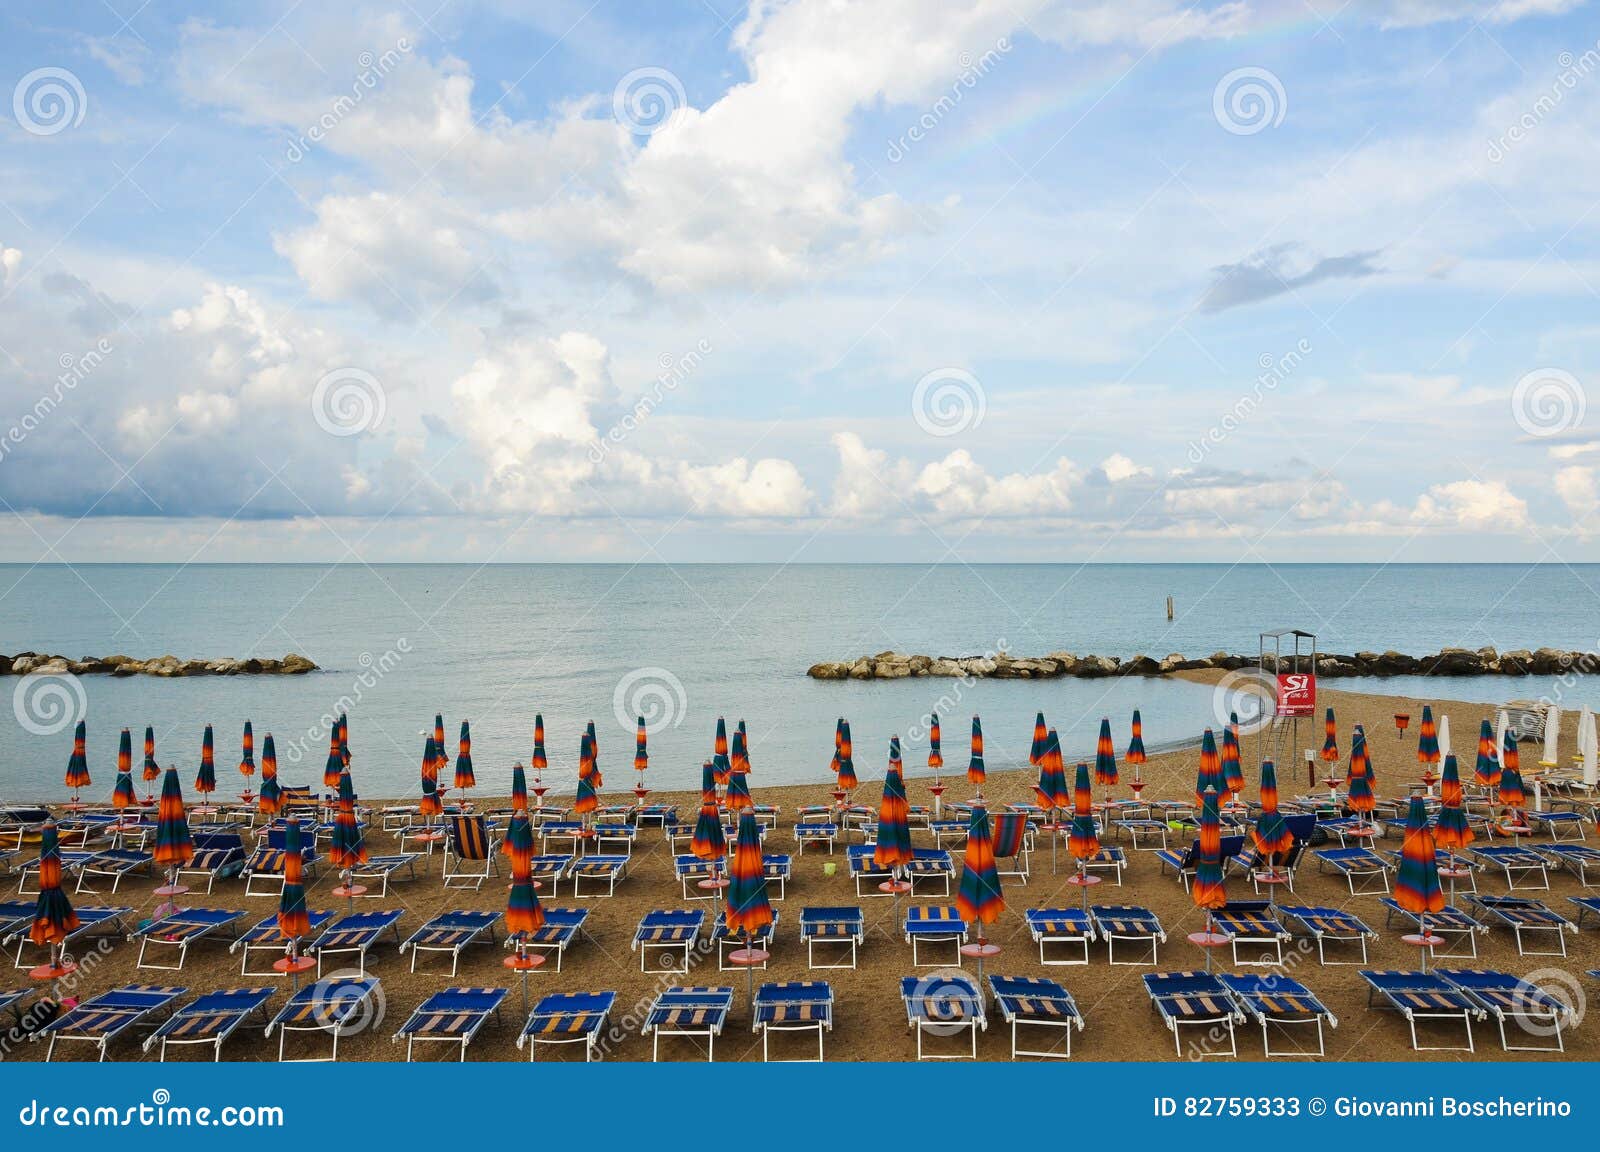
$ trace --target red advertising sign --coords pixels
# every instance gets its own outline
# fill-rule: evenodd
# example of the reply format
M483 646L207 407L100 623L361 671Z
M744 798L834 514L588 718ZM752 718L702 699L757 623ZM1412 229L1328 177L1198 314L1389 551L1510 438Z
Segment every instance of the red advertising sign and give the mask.
M1278 673L1276 685L1276 715L1293 717L1314 715L1316 700L1316 690L1315 675L1307 673Z

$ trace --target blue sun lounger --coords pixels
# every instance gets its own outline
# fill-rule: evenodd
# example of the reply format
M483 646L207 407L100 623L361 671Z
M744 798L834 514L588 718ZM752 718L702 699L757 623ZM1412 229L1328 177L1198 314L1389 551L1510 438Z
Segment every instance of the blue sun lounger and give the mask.
M809 907L802 909L799 923L801 939L807 944L808 969L856 968L857 950L865 941L864 913L860 907L832 906L828 907ZM849 947L849 963L817 964L813 951L819 944Z
M786 854L769 854L763 854L763 875L767 882L769 899L776 903L785 900L787 882L792 878L792 858Z
M468 1044L490 1019L500 1024L500 1005L508 993L508 989L496 987L451 987L433 994L417 1007L393 1037L392 1042L397 1043L403 1038L406 1043L406 1062L412 1062L415 1042L436 1042L457 1044L459 1062L465 1062Z
M190 863L176 870L179 880L204 878L206 894L212 893L216 879L230 878L243 872L247 859L247 854L243 839L237 831L200 833L194 836L194 854Z
M1570 901L1579 908L1576 924L1583 925L1587 916L1592 915L1600 919L1600 897L1568 897Z
M1514 845L1470 846L1468 850L1486 868L1501 870L1505 878L1508 892L1523 890L1549 890L1548 872L1552 863L1544 854L1531 848ZM1518 878L1526 880L1536 879L1537 883L1518 883Z
M991 975L988 980L1001 1016L1011 1028L1012 1057L1070 1058L1072 1032L1084 1030L1084 1018L1070 992L1058 982L1050 979ZM1019 1047L1019 1031L1023 1028L1040 1028L1058 1030L1065 1045L1061 1051L1024 1049Z
M24 1019L23 1002L33 993L33 989L6 989L0 988L0 1011L8 1010L12 1013L15 1023L20 1027Z
M419 853L405 852L396 854L372 856L364 863L355 866L350 869L351 883L367 888L364 899L387 899L390 881L416 880L415 862L421 857Z
M178 908L167 915L136 928L128 938L140 940L140 949L136 964L140 968L164 970L182 970L190 946L233 927L246 915L244 910L193 908ZM146 953L151 944L178 949L178 959L175 965L146 963Z
M517 1040L518 1050L527 1044L530 1062L534 1061L539 1045L584 1044L585 1062L595 1060L601 1038L606 1034L609 1013L615 1004L616 992L557 993L546 995L535 1004Z
M79 922L78 927L68 934L64 942L68 945L81 938L97 935L119 935L126 932L126 921L135 915L134 908L86 905L75 909ZM19 969L32 967L34 962L25 955L28 948L35 947L41 949L41 959L48 959L48 947L32 945L29 935L33 921L32 908L26 915L0 931L7 932L2 943L9 943L13 938L18 942L14 966Z
M1367 962L1367 941L1378 939L1378 935L1357 916L1342 909L1326 906L1277 905L1277 912L1289 922L1291 932L1298 928L1301 935L1315 941L1318 950L1319 964L1324 966ZM1361 956L1359 961L1327 961L1325 947L1329 943L1356 943L1360 946Z
M81 869L95 857L95 852L80 850L64 850L60 853L62 881L64 886L66 880L74 878ZM38 857L26 862L18 872L17 895L37 895L37 876L40 864ZM36 887L30 892L26 886L32 877Z
M1213 912L1213 922L1231 937L1233 961L1235 965L1283 965L1283 944L1293 939L1292 935L1278 918L1276 906L1267 900L1231 900ZM1240 944L1262 948L1259 960L1242 960L1239 955Z
M1040 964L1049 966L1084 965L1089 964L1089 945L1096 937L1092 920L1087 912L1079 908L1064 907L1060 908L1034 908L1026 910L1025 916L1032 939L1039 945ZM1061 945L1069 949L1081 949L1081 958L1047 958L1047 945Z
M815 1033L818 1046L817 1062L824 1062L824 1034L832 1029L834 1000L831 985L821 981L763 983L755 993L752 1003L752 1031L762 1036L763 1061L770 1062L769 1042L773 1033Z
M1465 899L1482 915L1514 930L1519 955L1554 956L1567 956L1565 932L1577 933L1577 926L1537 899L1507 896L1471 895ZM1524 946L1523 933L1553 933L1559 948L1554 951L1529 950Z
M334 976L302 987L278 1012L266 1027L265 1034L269 1039L275 1027L280 1031L279 1062L324 1062L337 1060L338 1039L345 1033L357 1033L381 1019L382 1012L376 998L380 983L376 977L338 977ZM325 1057L308 1057L286 1060L284 1054L287 1035L291 1032L323 1032L332 1037L331 1054Z
M639 827L651 825L664 828L668 824L676 822L678 817L678 807L671 804L654 804L650 805L641 805L635 809L634 820Z
M1108 963L1115 965L1115 943L1121 941L1139 945L1141 954L1144 947L1148 947L1151 954L1149 960L1124 961L1119 963L1137 965L1158 963L1158 946L1166 941L1166 935L1156 914L1150 910L1142 907L1123 905L1092 905L1090 911L1094 922L1096 935L1105 939L1108 946Z
M571 854L577 854L583 839L584 825L582 821L574 820L551 820L539 824L536 829L540 842L541 852L549 854L551 850L551 841L563 841Z
M550 885L549 896L558 896L560 882L567 874L575 858L572 854L547 853L536 855L532 858L530 868L530 878L542 884L547 881Z
M592 826L594 847L603 853L610 845L614 854L631 855L638 831L637 825L624 822L597 823Z
M1429 932L1448 941L1458 941L1443 951L1431 951L1430 955L1439 958L1474 958L1478 955L1477 937L1488 932L1488 926L1460 908L1447 905L1442 911L1427 914ZM1393 924L1396 917L1414 927L1420 927L1421 916L1404 908L1393 897L1385 897L1382 902L1386 909L1385 927Z
M110 892L116 894L123 877L137 873L150 874L153 857L149 853L127 848L113 848L97 852L79 868L74 893L84 892L86 883L92 878L110 883Z
M164 1063L168 1045L213 1044L214 1059L220 1062L223 1043L253 1014L266 1021L265 1006L274 994L274 989L245 987L203 993L188 1005L176 1010L143 1044L143 1051L148 1052L159 1043L160 1049L158 1059Z
M1490 970L1445 968L1436 970L1436 974L1465 993L1485 1013L1497 1022L1503 1051L1564 1051L1563 1024L1572 1023L1573 1008L1536 984L1505 972ZM1529 1036L1552 1035L1555 1043L1547 1045L1509 1045L1506 1029L1507 1019L1517 1022Z
M987 1029L985 998L975 981L963 971L948 970L922 977L910 976L901 979L901 993L910 1028L915 1031L917 1060L977 1059L977 1031ZM955 1035L965 1028L970 1033L970 1052L951 1054L927 1054L924 1050L924 1033L941 1036Z
M664 971L679 970L671 961L671 954L680 950L683 955L683 971L689 970L705 916L703 911L697 910L655 910L646 914L638 924L631 946L640 956L641 972L648 971L647 960L652 950L667 955L668 959L659 970Z
M829 854L833 854L838 833L838 825L831 821L809 821L798 823L794 827L794 836L798 854L803 855L807 846L824 846Z
M271 970L252 973L247 969L252 951L264 951L283 956L289 942L278 927L278 918L275 912L244 931L229 946L229 954L242 951L241 975L278 976L284 975ZM312 909L307 912L310 933L315 933L331 918L332 912Z
M451 975L456 976L461 951L474 944L484 942L484 936L491 945L495 940L494 928L502 913L465 910L452 910L437 915L413 932L399 947L401 954L411 950L411 971L415 971L418 955L423 952L447 953L451 955Z
M1351 895L1390 891L1389 875L1394 866L1376 852L1364 846L1320 850L1314 853L1318 861L1318 871L1325 873L1331 870L1346 878Z
M331 957L355 955L358 973L364 977L369 951L386 932L392 933L396 944L400 943L397 925L404 913L400 910L382 910L348 914L340 918L325 929L311 943L305 951L316 958L318 979L322 977L324 960Z
M680 882L684 900L711 900L713 896L711 890L690 890L692 884L698 886L699 881L725 875L726 863L724 859L704 860L692 854L680 854L673 857L674 874Z
M729 933L726 923L726 908L718 911L712 927L711 937L717 948L719 972L739 967L728 963L726 957L728 952L745 947L745 937L743 933ZM774 938L781 913L773 909L772 920L760 930L750 935L750 943L765 950ZM756 967L762 970L767 969L768 961L763 961Z
M184 987L130 984L99 994L64 1012L38 1031L30 1034L30 1039L49 1038L45 1061L51 1061L57 1041L84 1042L96 1045L99 1060L104 1062L110 1044L124 1032L143 1023L148 1016L164 1008L187 991Z
M720 1034L732 1008L734 993L732 987L674 986L661 992L650 1007L642 1031L652 1035L652 1059L659 1062L659 1040L663 1037L705 1037L707 1042L707 1062L714 1059L714 1038Z
M1525 812L1526 817L1537 827L1544 828L1552 842L1571 841L1581 841L1586 840L1585 819L1579 812L1568 810L1547 810L1543 811L1530 809Z
M1471 1029L1472 1018L1484 1019L1486 1014L1471 997L1436 973L1428 973L1385 970L1361 970L1360 975L1369 984L1368 1005L1386 1008L1399 1012L1409 1025L1413 1049L1417 1051L1474 1051ZM1466 1029L1466 1046L1420 1046L1417 1034L1418 1020L1459 1020ZM1384 1004L1375 1006L1375 998L1381 998Z
M955 905L908 905L903 925L905 939L913 948L913 967L924 966L920 960L918 946L922 943L952 944L956 950L956 965L960 964L960 947L966 943L968 927Z
M285 831L280 828L267 831L265 844L259 844L241 872L246 880L245 896L280 896L284 882L285 860ZM302 828L301 857L305 878L310 879L315 876L318 859L314 839Z
M1180 1030L1184 1026L1226 1029L1228 1047L1226 1051L1210 1051L1203 1045L1194 1046L1191 1055L1195 1057L1218 1055L1237 1056L1234 1026L1245 1018L1218 977L1206 972L1182 971L1146 974L1142 979L1153 1007L1173 1035L1176 1052L1180 1057L1184 1055Z
M1537 846L1536 850L1561 868L1577 877L1581 887L1590 887L1588 875L1590 868L1600 874L1600 849L1583 844L1560 843Z
M1158 870L1163 873L1170 868L1187 891L1198 867L1200 850L1199 839L1194 839L1188 848L1182 851L1164 848L1154 852L1160 864ZM1226 861L1241 853L1244 848L1245 838L1241 835L1222 836L1220 847L1220 859Z
M528 951L548 955L554 953L556 960L555 972L561 972L565 949L582 934L584 924L590 914L587 908L567 908L544 906L544 923L531 934L509 934L506 939L507 947L523 942Z
M614 895L617 882L625 877L630 858L625 855L591 855L577 858L569 868L573 899L582 898L585 894L581 892L581 881L605 882L607 889L603 895L608 897Z
M1323 1025L1331 1029L1338 1026L1337 1018L1303 983L1285 974L1222 974L1219 978L1246 1019L1254 1019L1262 1029L1263 1053L1266 1057L1321 1057L1325 1055ZM1271 1042L1273 1029L1285 1030L1306 1025L1315 1026L1317 1050L1293 1048L1274 1049Z

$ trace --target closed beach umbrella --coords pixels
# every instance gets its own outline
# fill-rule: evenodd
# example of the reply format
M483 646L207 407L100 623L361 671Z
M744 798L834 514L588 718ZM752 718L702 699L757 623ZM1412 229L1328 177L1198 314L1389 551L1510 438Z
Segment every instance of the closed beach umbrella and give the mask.
M1353 736L1351 757L1347 781L1348 804L1351 810L1361 816L1369 814L1375 809L1376 801L1367 757L1364 733L1357 731Z
M853 744L849 722L845 719L842 723L841 735L838 752L839 758L837 780L839 789L849 792L859 785L853 761Z
M1092 809L1092 796L1088 763L1080 761L1077 765L1073 793L1073 816L1070 829L1068 846L1070 854L1080 861L1086 861L1096 855L1100 850Z
M1423 705L1417 757L1419 763L1429 766L1439 763L1441 757L1437 729L1431 705Z
M1030 765L1038 766L1042 764L1049 730L1041 710L1036 716L1029 758Z
M1500 776L1500 766L1496 750L1495 738L1490 721L1486 717L1481 723L1477 754L1474 769L1474 779L1476 784L1485 788L1493 788L1498 785Z
M715 779L714 768L710 761L706 760L702 766L702 778L701 803L717 804L717 793Z
M741 719L737 722L733 742L733 750L731 756L731 770L733 774L738 775L748 774L751 768L750 751L750 743L745 721Z
M471 739L469 722L465 720L461 722L458 742L458 753L455 763L453 784L456 789L469 789L475 787L475 775L471 753Z
M212 725L208 724L204 727L201 760L195 781L195 790L199 793L208 795L215 792L216 786L214 751L214 739Z
M1450 723L1448 715L1443 715L1439 718L1438 729L1438 740L1441 758L1450 755L1452 751L1450 729Z
M1597 736L1597 727L1594 713L1585 706L1580 720L1578 739L1580 756L1582 761L1582 781L1591 788L1600 782L1600 736Z
M1334 709L1330 707L1326 709L1324 725L1325 737L1323 746L1320 754L1321 759L1326 762L1337 762L1340 758L1338 747L1336 722Z
M1456 757L1452 754L1445 757L1440 782L1440 807L1433 836L1437 846L1450 850L1464 848L1474 841L1476 835L1470 826L1464 806L1464 795Z
M165 774L158 808L153 859L156 864L171 868L183 867L192 862L194 852L192 838L186 816L179 778L175 768L168 768Z
M979 796L986 777L986 770L983 751L983 737L980 719L975 713L972 723L969 763L966 774L968 782L976 786Z
M591 749L591 754L595 761L598 769L598 739L595 725L592 719L586 722L586 733L589 738ZM596 788L603 786L601 782L596 782Z
M448 755L445 751L446 746L443 720L442 715L436 713L433 736L433 753L434 761L432 769L432 776L436 783L440 780L442 772L448 765Z
M1260 812L1251 836L1257 850L1270 861L1280 853L1286 853L1292 845L1293 837L1279 811L1278 788L1274 763L1270 760L1264 760L1261 766L1260 791Z
M990 924L999 918L1005 906L996 864L990 820L985 805L975 805L971 812L959 888L955 898L960 918L968 923Z
M513 812L526 812L528 808L528 793L524 766L518 762L513 765L512 774L511 797Z
M419 814L425 818L429 818L440 815L442 811L442 804L437 793L437 785L435 779L429 775L422 775L420 779L421 793L419 804Z
M1115 786L1118 782L1118 770L1115 757L1109 718L1102 718L1097 744L1097 749L1094 767L1094 778L1096 783L1106 787Z
M879 809L873 861L880 868L897 869L913 860L909 823L909 812L904 784L900 768L899 737L891 737L889 760Z
M112 796L113 806L117 809L123 809L136 803L132 771L132 748L131 733L128 728L123 728L120 733L117 769Z
M545 729L542 714L536 714L534 734L534 748L530 764L537 777L541 775L543 770L548 767L548 761L545 745Z
M714 766L711 770L713 782L709 795L703 792L701 805L691 841L691 852L698 858L705 861L720 860L726 853L726 843L723 830L722 815L715 802Z
M729 778L724 803L729 811L735 813L754 807L746 774L732 773Z
M1142 717L1139 710L1135 709L1132 714L1131 737L1125 757L1127 763L1135 765L1141 765L1147 761L1147 755L1143 740Z
M322 782L326 788L337 788L344 764L340 741L340 724L336 718L330 725L328 754L325 763Z
M1068 786L1058 736L1054 729L1048 729L1041 758L1039 783L1036 788L1036 796L1039 806L1047 810L1065 811L1071 808L1074 798Z
M349 740L349 733L350 727L347 714L342 712L339 718L339 742L342 767L348 767L351 762L351 752Z
M601 784L594 737L586 730L580 740L580 753L578 770L580 781L588 781L592 790L598 790Z
M68 935L79 927L79 919L61 885L62 869L58 830L54 820L47 820L41 829L37 880L38 888L34 918L27 937L33 944L54 949L65 942Z
M432 736L426 736L421 769L422 778L432 780L437 786L438 774L438 759L435 740Z
M1541 767L1555 767L1559 765L1559 740L1560 710L1554 703L1547 708L1543 737L1543 753L1541 759Z
M731 771L731 763L729 753L729 746L725 718L718 716L716 724L713 756L712 760L718 786L726 785Z
M580 750L580 771L573 811L583 817L599 808L598 786L599 772L595 764L592 739L586 732L581 741ZM585 774L582 767L586 764L590 766L589 772Z
M78 720L75 729L73 747L64 778L65 785L72 790L75 802L79 790L91 786L91 780L86 757L86 721Z
M1224 730L1220 761L1223 783L1230 796L1230 800L1236 800L1246 787L1242 770L1241 753L1236 719L1231 718L1229 724Z
M944 765L944 761L942 756L940 723L937 714L932 714L930 718L929 745L927 764L936 776L940 774Z
M508 825L505 839L502 846L502 851L512 863L512 875L515 876L519 866L525 870L529 869L534 853L535 841L530 819L524 811L518 811L513 813Z
M346 766L341 773L338 789L338 801L329 853L330 859L336 868L349 869L367 861L368 853L356 809L356 801L350 769Z
M261 787L257 798L258 810L262 815L272 816L278 813L281 801L281 793L277 778L277 760L273 736L269 733L264 737L262 760L262 778Z
M1501 761L1501 771L1498 786L1498 797L1508 824L1519 827L1524 823L1520 811L1526 807L1526 792L1520 773L1520 760L1517 741L1512 732L1508 730L1505 735Z
M1199 850L1196 871L1191 888L1191 896L1196 906L1209 911L1225 905L1227 898L1222 868L1220 814L1218 804L1219 791L1214 787L1208 787L1203 796L1199 821Z
M239 773L245 777L247 792L251 778L256 774L256 766L254 756L254 743L253 728L250 721L246 720L243 727L241 760L238 766Z
M284 875L280 898L277 922L280 933L288 940L293 941L307 934L310 926L303 883L303 862L299 821L292 817L286 821L284 839Z
M744 935L748 940L774 921L764 871L760 833L753 811L746 810L740 815L733 854L729 869L729 885L726 895L725 920L730 933Z
M642 716L637 717L635 755L633 768L642 775L648 769L648 736L645 718Z
M1426 808L1422 797L1414 794L1410 800L1399 867L1394 884L1394 900L1404 909L1419 916L1419 933L1424 942L1420 948L1422 967L1426 971L1429 953L1427 915L1443 911L1446 902L1438 871L1434 836L1428 825Z
M836 722L834 751L830 763L830 772L837 777L840 769L842 736L844 723L843 718L839 718Z
M526 813L515 813L508 827L505 851L511 859L511 882L508 893L505 917L507 933L514 938L532 936L545 922L545 914L531 879L531 862L533 854L533 836L530 822Z
M152 782L160 778L161 772L155 756L155 738L152 726L147 726L144 736L144 754L141 775L141 779L146 782Z
M1219 793L1226 788L1222 775L1215 737L1212 729L1208 728L1203 732L1201 749L1196 781L1195 802L1197 807L1203 806L1205 795L1208 790L1213 790Z

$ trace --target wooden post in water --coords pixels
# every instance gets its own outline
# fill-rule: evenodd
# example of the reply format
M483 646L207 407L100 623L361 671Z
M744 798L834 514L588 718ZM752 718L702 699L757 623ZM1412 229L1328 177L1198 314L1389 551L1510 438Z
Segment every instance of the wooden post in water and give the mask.
M1174 597L1170 595L1166 599L1166 617L1169 622L1174 619Z

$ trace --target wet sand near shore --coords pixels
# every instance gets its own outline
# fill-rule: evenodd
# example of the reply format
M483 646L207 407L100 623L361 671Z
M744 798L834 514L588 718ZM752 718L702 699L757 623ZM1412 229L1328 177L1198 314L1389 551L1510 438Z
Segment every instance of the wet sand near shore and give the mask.
M794 875L782 902L770 966L755 981L827 979L835 992L835 1027L826 1040L828 1060L912 1061L917 1048L899 997L899 979L936 970L915 967L888 896L856 897L840 838L834 856L812 849L799 856L791 834L796 807L830 802L826 784L763 788L759 746L749 782L756 802L781 806L780 825L767 835L766 850L794 855ZM1203 927L1204 919L1173 875L1160 873L1153 853L1131 850L1123 887L1109 881L1093 891L1093 902L1141 904L1158 913L1168 936L1157 967L1108 966L1104 942L1095 942L1088 966L1042 966L1022 915L1026 908L1080 904L1063 841L1055 871L1043 836L1027 884L1005 878L1006 911L986 934L1004 950L986 964L986 973L1055 978L1072 991L1087 1021L1072 1041L1073 1060L1179 1060L1171 1034L1152 1010L1140 978L1145 972L1200 968L1204 957L1184 937ZM622 1034L605 1048L607 1060L649 1060L652 1042L637 1027L655 993L674 983L725 984L736 988L735 1010L714 1052L717 1060L761 1060L761 1039L751 1032L743 971L717 972L714 953L704 954L692 975L643 973L630 945L637 921L652 908L707 907L706 901L684 902L664 836L654 827L641 829L628 875L613 898L571 900L568 886L546 904L588 907L587 936L568 949L561 972L540 971L528 978L530 1001L550 991L616 991L612 1024ZM1322 688L1317 720L1302 722L1298 748L1285 739L1278 777L1283 798L1311 792L1299 748L1321 745L1320 707L1335 707L1342 753L1348 754L1351 724L1361 721L1369 735L1381 800L1406 794L1417 779L1416 726L1424 702L1450 717L1455 749L1469 780L1479 721L1493 712L1486 705L1356 694ZM468 1060L526 1060L514 1045L521 1023L520 979L503 967L501 946L470 949L452 978L447 957L424 955L416 972L390 942L374 949L369 970L382 979L384 1018L339 1044L343 1060L403 1060L406 1047L390 1038L429 993L454 985L508 987L502 1027L486 1026L468 1049ZM1288 946L1289 970L1337 1015L1340 1027L1326 1034L1329 1060L1598 1059L1600 1024L1588 1019L1566 1034L1566 1054L1502 1053L1493 1020L1474 1024L1477 1052L1412 1052L1407 1024L1396 1013L1371 1010L1356 966L1319 966L1315 950ZM196 946L181 973L136 969L137 944L118 940L70 992L80 999L128 982L182 984L193 993L243 985L279 987L269 1012L288 996L287 978L240 976L240 957L215 942ZM1368 968L1412 969L1417 950L1399 941L1405 926L1386 927L1378 894L1351 896L1341 876L1320 874L1309 860L1282 901L1347 907L1381 934L1369 947ZM1584 972L1600 967L1600 931L1566 936L1568 957L1519 956L1510 930L1496 927L1479 939L1479 958L1436 962L1517 973L1567 972L1566 986L1589 996L1600 989ZM416 881L392 885L388 901L357 900L357 911L403 907L402 938L440 910L504 910L506 869L476 892L442 889L436 855ZM869 928L857 970L808 971L797 919L806 905L861 905ZM1144 767L1147 799L1192 797L1197 754L1183 750L1155 755ZM245 897L241 880L183 899L196 906L246 908L248 924L275 912L275 897ZM225 1060L276 1060L279 1039L247 1024L224 1047ZM1026 772L995 772L984 790L991 805L1031 800L1033 779ZM601 761L607 784L601 802L628 801L635 774L615 748ZM117 903L152 911L154 881L141 877L125 882L116 897L76 894L74 903ZM499 805L492 793L509 786L509 765L479 764L474 801L481 810ZM858 802L876 805L881 788L882 762L858 747ZM993 1010L977 1049L985 1060L1010 1059L1010 1030ZM1567 897L1586 894L1568 872L1552 872L1550 892L1534 894L1570 918L1577 912ZM327 869L308 885L308 906L343 914L346 902L329 894L338 878ZM1264 736L1244 740L1247 796L1254 796ZM704 1049L688 1039L664 1039L662 1059L704 1059ZM302 1034L290 1037L288 1056L324 1055L327 1037ZM1237 1029L1240 1058L1261 1058L1261 1030L1253 1023ZM926 769L908 762L910 801L931 806ZM773 1041L773 1056L814 1056L814 1041L797 1036ZM1113 795L1127 797L1130 770L1120 762L1129 718L1112 717L1123 782ZM674 803L691 820L698 795L658 792L649 802ZM126 1037L111 1049L112 1060L154 1060ZM945 799L966 800L973 793L960 770L952 770ZM1458 1042L1460 1025L1422 1025L1437 1044ZM5 1059L41 1059L45 1044L13 1044ZM93 1045L58 1045L57 1059L94 1059ZM373 827L367 843L374 854L396 850L392 836ZM964 736L945 740L950 767L966 763ZM582 1059L582 1045L540 1051L540 1059ZM1575 715L1563 716L1562 756L1575 748ZM1227 948L1213 956L1217 969L1271 973L1279 968L1233 968ZM455 1045L426 1045L420 1058L455 1059ZM929 1051L965 1049L964 1037L927 1040ZM1409 711L1414 719L1405 739L1397 739L1392 715ZM209 1059L210 1047L172 1050L171 1059ZM1480 891L1505 892L1502 876L1482 873ZM1233 876L1229 894L1250 899L1249 882ZM13 969L0 986L22 987L28 975ZM1509 1025L1516 1042L1549 1043L1547 1036L1530 1037ZM1204 1037L1201 1029L1184 1029L1185 1050ZM570 771L547 777L555 787L570 787ZM1525 776L1538 764L1531 746L1523 755ZM818 767L826 766L827 732L818 747ZM926 830L913 830L915 845L932 845ZM1379 851L1400 847L1395 837L1377 842ZM954 903L919 895L917 903ZM1195 716L1197 730L1213 719Z

